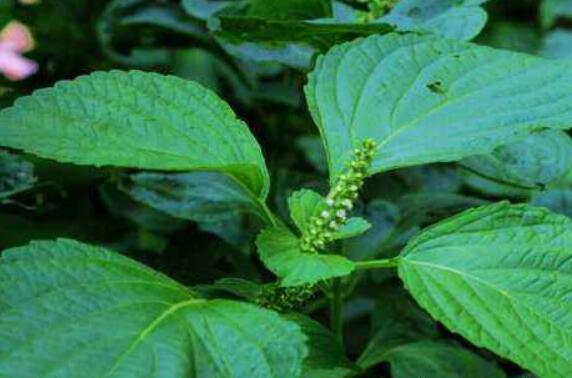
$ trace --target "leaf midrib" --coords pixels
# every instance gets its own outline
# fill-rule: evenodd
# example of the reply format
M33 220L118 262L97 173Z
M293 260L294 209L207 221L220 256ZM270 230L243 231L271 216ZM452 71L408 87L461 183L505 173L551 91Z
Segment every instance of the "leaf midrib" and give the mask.
M163 312L157 317L144 329L135 337L132 342L118 358L114 364L111 367L102 377L106 378L111 376L128 356L144 341L146 337L150 335L165 319L182 309L189 306L199 304L206 303L206 300L202 299L194 299L194 298L173 305Z

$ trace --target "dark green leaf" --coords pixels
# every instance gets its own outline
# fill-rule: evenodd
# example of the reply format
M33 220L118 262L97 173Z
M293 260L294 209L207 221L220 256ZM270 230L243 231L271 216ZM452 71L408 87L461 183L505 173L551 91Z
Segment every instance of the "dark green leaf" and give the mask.
M199 222L204 221L213 222L235 218L240 214L250 213L258 216L263 220L267 220L261 201L231 176L213 172L194 172L176 174L162 173L139 173L130 175L127 181L123 183L122 189L139 202L177 218Z
M438 335L436 323L416 305L403 289L393 289L386 285L383 289L383 297L379 299L373 312L374 320L373 328L374 332L357 362L361 367L365 369L386 361L394 349L399 348L411 342L426 339L435 339Z
M37 181L34 171L34 166L29 162L15 155L0 150L0 202L15 194L31 189L36 185Z
M332 14L332 9L331 0L250 0L247 16L260 17L265 19L280 20L305 20L330 17Z
M289 314L286 318L293 321L298 324L308 339L307 345L309 350L308 357L304 360L301 377L306 378L346 378L354 375L357 370L354 364L350 362L345 354L342 346L339 341L332 332L323 327L322 325L308 317L297 314Z
M481 378L485 377L492 378L505 378L506 374L498 367L494 364L471 352L460 347L441 342L425 341L402 345L396 348L391 351L388 357L391 365L392 377L397 378Z

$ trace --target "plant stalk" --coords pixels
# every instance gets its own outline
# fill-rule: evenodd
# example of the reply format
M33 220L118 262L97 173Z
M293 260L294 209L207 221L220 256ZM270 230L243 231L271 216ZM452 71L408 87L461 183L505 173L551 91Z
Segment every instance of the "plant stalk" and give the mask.
M369 270L374 269L393 268L399 266L400 257L395 257L397 258L383 259L376 260L357 262L355 264L356 270Z
M343 303L342 286L342 282L341 278L334 278L332 285L332 296L330 300L330 324L332 331L343 346Z

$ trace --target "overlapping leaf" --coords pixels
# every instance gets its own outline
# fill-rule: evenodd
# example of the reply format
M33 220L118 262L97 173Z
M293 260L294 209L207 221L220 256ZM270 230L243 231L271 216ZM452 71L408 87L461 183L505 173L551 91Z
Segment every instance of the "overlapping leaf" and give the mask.
M469 169L486 178L502 183L525 189L535 189L542 188L556 180L561 178L572 169L572 141L566 133L556 130L549 130L544 132L532 134L520 142L499 147L492 154L475 156L465 159L460 163Z
M382 17L380 21L394 25L400 30L408 31L429 32L445 37L462 40L469 40L475 37L484 27L487 20L487 13L480 5L488 0L400 0L387 16Z
M321 131L327 150L331 178L337 177L351 157L351 150L366 138L373 138L379 145L370 173L434 162L453 161L477 154L489 153L498 146L518 141L531 132L546 128L567 129L572 123L572 99L568 90L572 77L568 64L546 60L518 53L497 50L468 43L427 36L390 34L383 36L374 36L337 46L320 58L306 88L307 100L314 119Z
M285 320L275 313L246 304L225 300L206 300L166 277L131 260L103 249L68 240L53 242L34 242L28 246L5 251L0 262L0 371L0 376L19 377L58 376L75 377L140 377L295 377L300 374L302 362L307 352L304 335L295 323Z

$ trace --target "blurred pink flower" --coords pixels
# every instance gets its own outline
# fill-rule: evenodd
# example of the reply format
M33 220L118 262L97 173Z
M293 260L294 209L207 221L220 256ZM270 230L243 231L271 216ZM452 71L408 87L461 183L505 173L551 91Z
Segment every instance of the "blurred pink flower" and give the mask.
M38 66L35 62L24 57L21 54L29 51L34 48L34 41L28 28L24 25L16 21L11 21L0 33L0 71L7 79L15 81L22 80L37 72Z

